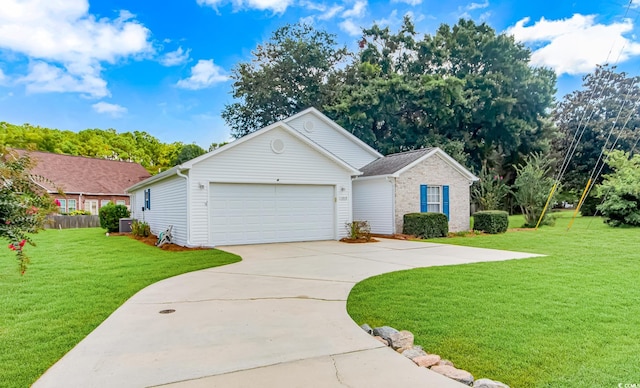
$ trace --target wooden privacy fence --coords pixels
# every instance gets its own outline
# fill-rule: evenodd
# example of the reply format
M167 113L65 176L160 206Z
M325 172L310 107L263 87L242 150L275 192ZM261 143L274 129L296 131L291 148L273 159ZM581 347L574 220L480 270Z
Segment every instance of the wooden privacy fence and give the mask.
M75 216L63 215L53 215L48 217L48 219L45 225L45 229L53 229L51 228L59 229L82 228L89 228L100 227L100 220L98 215L79 215Z

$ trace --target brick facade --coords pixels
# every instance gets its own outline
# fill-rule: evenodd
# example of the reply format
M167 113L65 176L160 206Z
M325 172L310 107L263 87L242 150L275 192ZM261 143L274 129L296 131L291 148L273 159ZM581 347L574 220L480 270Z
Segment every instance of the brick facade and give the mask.
M436 154L401 174L396 180L395 202L396 226L396 232L402 232L404 214L416 212L420 212L420 184L437 186L449 185L449 200L450 212L449 231L454 232L469 230L470 226L470 181L453 168L437 154Z
M116 204L120 201L124 201L126 206L130 207L130 197L127 195L88 195L68 194L64 195L55 194L51 194L52 197L59 200L65 200L66 209L61 209L62 214L70 211L69 206L69 200L75 200L76 208L75 210L95 210L91 212L96 214L95 209L90 209L90 203L86 201L97 201L97 210L102 206L102 201L109 201Z

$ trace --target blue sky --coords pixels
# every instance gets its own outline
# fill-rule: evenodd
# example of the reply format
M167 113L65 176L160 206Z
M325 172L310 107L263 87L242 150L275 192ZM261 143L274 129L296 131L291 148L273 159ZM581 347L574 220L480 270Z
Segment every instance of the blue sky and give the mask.
M478 0L465 1L397 0L386 2L362 0L176 0L159 2L114 0L0 0L0 120L18 124L23 123L76 131L88 128L114 128L120 131L144 130L165 142L197 143L206 149L210 143L229 140L229 130L220 116L224 105L232 102L229 72L238 62L250 59L251 50L268 39L272 31L285 24L303 21L336 34L340 42L355 50L360 27L370 27L374 21L396 30L405 14L411 14L420 33L433 33L441 23L454 24L461 17L487 22L499 32L508 32L533 49L532 64L552 67L559 76L559 97L577 88L583 75L607 60L633 75L640 74L639 0L534 1Z

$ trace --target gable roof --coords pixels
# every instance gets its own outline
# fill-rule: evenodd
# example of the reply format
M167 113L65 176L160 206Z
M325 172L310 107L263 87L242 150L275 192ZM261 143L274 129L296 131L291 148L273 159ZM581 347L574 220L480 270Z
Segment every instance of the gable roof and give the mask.
M101 194L108 194L125 195L125 189L133 184L150 177L150 173L142 166L137 163L59 154L37 151L15 150L22 155L27 154L36 164L31 171L31 175L45 177L45 181L38 180L37 183L50 192L57 192L59 188L66 193Z
M470 181L476 181L479 179L463 166L441 149L436 146L431 148L426 148L388 155L375 161L360 169L363 173L362 177L383 176L390 176L397 177L406 171L430 157L434 155L440 156L442 160Z
M329 118L317 109L313 107L310 107L298 113L281 121L287 123L300 117L306 114L312 114L325 123L340 133L348 139L359 146L364 150L374 156L379 157L383 157L383 155L350 132L345 129Z
M353 175L361 175L362 173L347 163L302 134L284 122L280 121L238 139L219 148L202 155L145 180L128 187L125 191L130 192L152 183L169 177L175 175L180 171L188 170L196 164L215 156L216 155L234 148L243 143L277 128L285 130L286 132L302 142L351 173Z

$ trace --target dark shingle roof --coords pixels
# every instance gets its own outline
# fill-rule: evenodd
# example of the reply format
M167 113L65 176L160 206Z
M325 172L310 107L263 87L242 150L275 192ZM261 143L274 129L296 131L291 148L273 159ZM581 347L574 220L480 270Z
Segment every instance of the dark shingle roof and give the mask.
M360 169L363 173L362 177L371 176L390 175L395 173L433 150L435 148L424 148L416 150L393 154L388 155L378 159L365 166Z
M50 191L55 191L59 188L66 193L121 194L125 194L126 188L149 177L149 173L144 167L137 163L59 154L35 151L28 151L29 156L36 164L31 171L31 175L44 177L51 182L39 181L37 182ZM26 151L18 150L22 154Z

